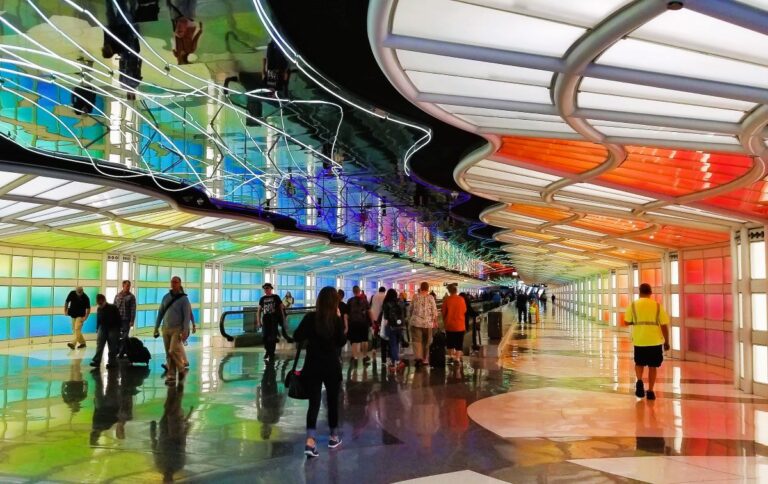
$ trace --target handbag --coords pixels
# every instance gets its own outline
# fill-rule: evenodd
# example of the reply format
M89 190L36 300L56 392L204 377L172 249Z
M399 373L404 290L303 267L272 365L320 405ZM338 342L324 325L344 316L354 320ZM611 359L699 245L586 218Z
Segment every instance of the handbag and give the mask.
M298 344L297 352L294 361L293 366L289 373L286 375L284 384L288 391L288 397L296 399L303 400L310 399L301 377L301 370L296 371L303 344L303 342Z

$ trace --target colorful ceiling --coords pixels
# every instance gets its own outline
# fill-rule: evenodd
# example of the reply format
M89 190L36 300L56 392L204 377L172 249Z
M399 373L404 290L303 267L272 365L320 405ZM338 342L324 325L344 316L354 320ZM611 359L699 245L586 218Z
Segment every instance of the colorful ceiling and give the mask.
M477 275L483 273L482 253L441 227L451 203L448 194L432 194L442 202L437 206L413 207L413 183L407 179L409 158L430 139L430 131L346 95L311 67L281 38L260 0L187 1L172 7L162 0L157 18L134 18L126 0L7 0L0 11L0 133L26 148L64 158L85 160L109 177L104 167L117 164L151 176L154 188L177 194L177 180L206 192L212 200L250 207L256 215L279 214L295 220L299 228L316 231L442 267ZM283 89L269 85L272 70L262 71L272 37L274 52L292 62L290 79ZM238 247L224 242L204 248L214 252Z
M562 282L607 268L659 257L664 251L728 242L730 231L745 224L764 224L768 218L765 184L768 130L768 6L765 2L621 0L571 2L483 0L374 0L370 7L369 37L382 70L402 95L436 118L487 139L490 146L470 155L453 171L458 184L469 192L501 203L484 212L480 219L503 230L496 234L526 282Z
M380 253L368 253L361 248L329 243L326 237L277 231L269 224L244 216L223 216L181 209L170 197L155 195L151 191L122 188L116 183L106 184L93 177L42 176L34 172L12 171L13 167L0 165L0 237L5 245L79 251L109 252L163 259L245 265L338 274L374 273L382 280L388 278L404 281L427 280L467 280L462 277L433 267Z

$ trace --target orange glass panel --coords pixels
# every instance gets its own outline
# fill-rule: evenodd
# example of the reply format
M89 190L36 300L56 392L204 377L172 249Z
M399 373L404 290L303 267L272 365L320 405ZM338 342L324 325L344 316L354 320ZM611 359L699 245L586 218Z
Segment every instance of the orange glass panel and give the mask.
M580 173L588 170L604 162L607 156L607 150L599 145L587 142L551 139L512 137L502 137L502 145L497 154L516 161L545 166L558 170L570 173Z
M683 280L685 284L702 284L704 281L704 259L692 259L690 260L685 260L684 263Z
M507 211L550 221L562 220L572 216L573 214L569 211L546 207L532 205L516 204L507 207Z
M711 244L728 241L728 233L724 232L707 231L673 226L665 226L654 233L632 238L638 240L659 245L675 247L690 247Z
M656 277L656 271L653 269L642 269L640 272L640 283L646 283L652 286L657 286Z
M723 284L723 258L709 258L704 260L704 280L705 284Z

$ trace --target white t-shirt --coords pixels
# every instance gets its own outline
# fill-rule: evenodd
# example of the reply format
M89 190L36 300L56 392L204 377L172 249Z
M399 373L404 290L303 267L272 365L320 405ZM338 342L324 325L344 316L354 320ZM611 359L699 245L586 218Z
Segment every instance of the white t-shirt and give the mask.
M374 320L378 320L382 310L384 301L386 294L385 292L377 292L372 298L371 305L370 309Z

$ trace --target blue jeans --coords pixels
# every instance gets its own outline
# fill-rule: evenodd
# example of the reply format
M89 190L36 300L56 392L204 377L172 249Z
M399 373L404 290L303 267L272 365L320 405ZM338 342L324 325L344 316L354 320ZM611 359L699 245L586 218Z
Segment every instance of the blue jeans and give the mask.
M386 326L386 332L389 339L389 346L390 358L393 364L399 362L400 339L402 338L402 330L399 328L394 328L390 326Z

